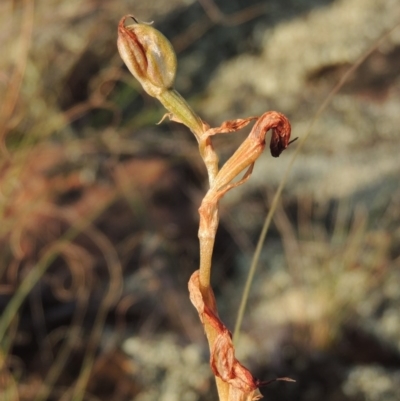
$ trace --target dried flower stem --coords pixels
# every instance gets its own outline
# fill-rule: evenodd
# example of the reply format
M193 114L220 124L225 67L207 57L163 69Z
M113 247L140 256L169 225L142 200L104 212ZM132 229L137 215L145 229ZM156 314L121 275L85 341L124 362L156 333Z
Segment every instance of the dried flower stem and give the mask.
M199 146L199 151L207 169L210 188L204 198L199 209L200 221L199 225L200 261L199 270L194 272L189 282L190 299L197 310L205 331L210 349L210 365L215 376L220 401L252 401L261 398L258 388L262 383L253 378L251 374L235 357L235 352L230 332L219 318L215 298L210 284L213 249L219 221L219 201L228 191L244 183L250 178L254 164L265 148L265 137L268 131L272 130L270 148L272 156L277 157L288 146L291 130L289 121L283 114L273 111L266 112L260 117L252 117L224 122L220 127L212 128L201 120L177 91L173 87L176 69L176 56L169 41L159 32L147 24L140 24L133 16L126 16L121 19L118 29L119 34L118 46L121 56L134 76L139 80L146 92L160 101L169 112L167 116L172 120L186 125L194 134ZM226 163L219 170L219 161L212 142L213 135L235 132L245 127L253 120L256 121L249 135ZM125 27L125 20L129 17L134 20L135 24ZM235 181L243 171L243 178Z

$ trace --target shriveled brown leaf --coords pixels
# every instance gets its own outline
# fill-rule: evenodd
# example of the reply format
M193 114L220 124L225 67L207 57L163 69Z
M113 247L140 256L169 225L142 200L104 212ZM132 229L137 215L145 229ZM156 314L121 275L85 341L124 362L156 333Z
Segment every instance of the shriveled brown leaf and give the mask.
M202 294L200 290L199 275L199 271L195 271L189 281L189 289L191 301L198 312L201 321L206 330L209 325L218 332L214 342L210 346L211 350L210 363L214 375L224 381L229 385L229 401L254 401L262 398L258 388L258 382L246 368L236 359L234 347L231 334L227 328L221 321L215 312L204 303Z
M207 129L206 136L211 136L224 133L228 133L235 132L245 127L252 121L257 119L258 117L254 116L244 119L240 119L230 120L223 122L221 126L214 128Z

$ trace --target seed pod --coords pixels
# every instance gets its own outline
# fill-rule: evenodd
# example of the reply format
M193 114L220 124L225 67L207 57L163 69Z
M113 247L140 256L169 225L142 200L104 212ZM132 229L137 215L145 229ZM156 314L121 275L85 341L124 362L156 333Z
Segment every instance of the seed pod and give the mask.
M141 84L146 92L153 97L157 97L164 91L173 87L177 66L177 62L176 55L171 44L163 34L151 26L146 24L139 23L132 15L127 15L120 20L118 28L118 41L117 43L119 52L128 69ZM134 24L125 26L125 22L127 18L132 18L135 22Z

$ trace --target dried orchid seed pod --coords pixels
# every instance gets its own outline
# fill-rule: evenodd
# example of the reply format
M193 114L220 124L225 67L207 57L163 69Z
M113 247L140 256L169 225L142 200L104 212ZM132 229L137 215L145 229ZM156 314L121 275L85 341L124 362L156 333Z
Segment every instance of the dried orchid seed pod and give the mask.
M148 24L139 23L132 15L127 15L120 20L118 28L118 40L117 44L120 55L130 71L141 84L145 91L150 95L157 98L161 93L173 87L177 66L177 62L176 55L171 44L163 34ZM131 18L135 21L132 25L125 26L125 22L127 18Z

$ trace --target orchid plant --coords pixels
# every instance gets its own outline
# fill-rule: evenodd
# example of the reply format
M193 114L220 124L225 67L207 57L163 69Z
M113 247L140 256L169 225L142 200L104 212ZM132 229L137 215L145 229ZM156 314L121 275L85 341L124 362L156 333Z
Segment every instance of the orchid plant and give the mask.
M118 50L127 67L149 95L158 99L168 111L164 117L187 126L193 133L197 141L200 153L208 173L209 189L202 201L199 209L200 219L198 236L200 244L200 268L194 272L189 281L190 299L197 311L206 334L210 350L210 363L212 371L215 376L220 401L251 401L262 398L259 387L268 383L257 380L236 358L231 333L219 318L215 298L210 283L212 257L216 233L219 222L219 201L228 191L245 183L251 176L255 162L262 153L266 145L265 140L267 132L271 130L270 150L273 157L278 157L290 144L291 127L288 119L281 113L274 111L268 111L259 117L251 117L226 121L219 127L212 128L197 115L179 93L173 88L178 60L171 44L163 34L147 23L140 22L132 15L127 15L120 20L118 28ZM215 135L237 132L253 121L255 122L251 132L230 158L220 169L218 156L214 148L212 140ZM133 24L125 25L128 18L133 19ZM275 380L291 380L286 377ZM243 173L242 178L236 178Z

